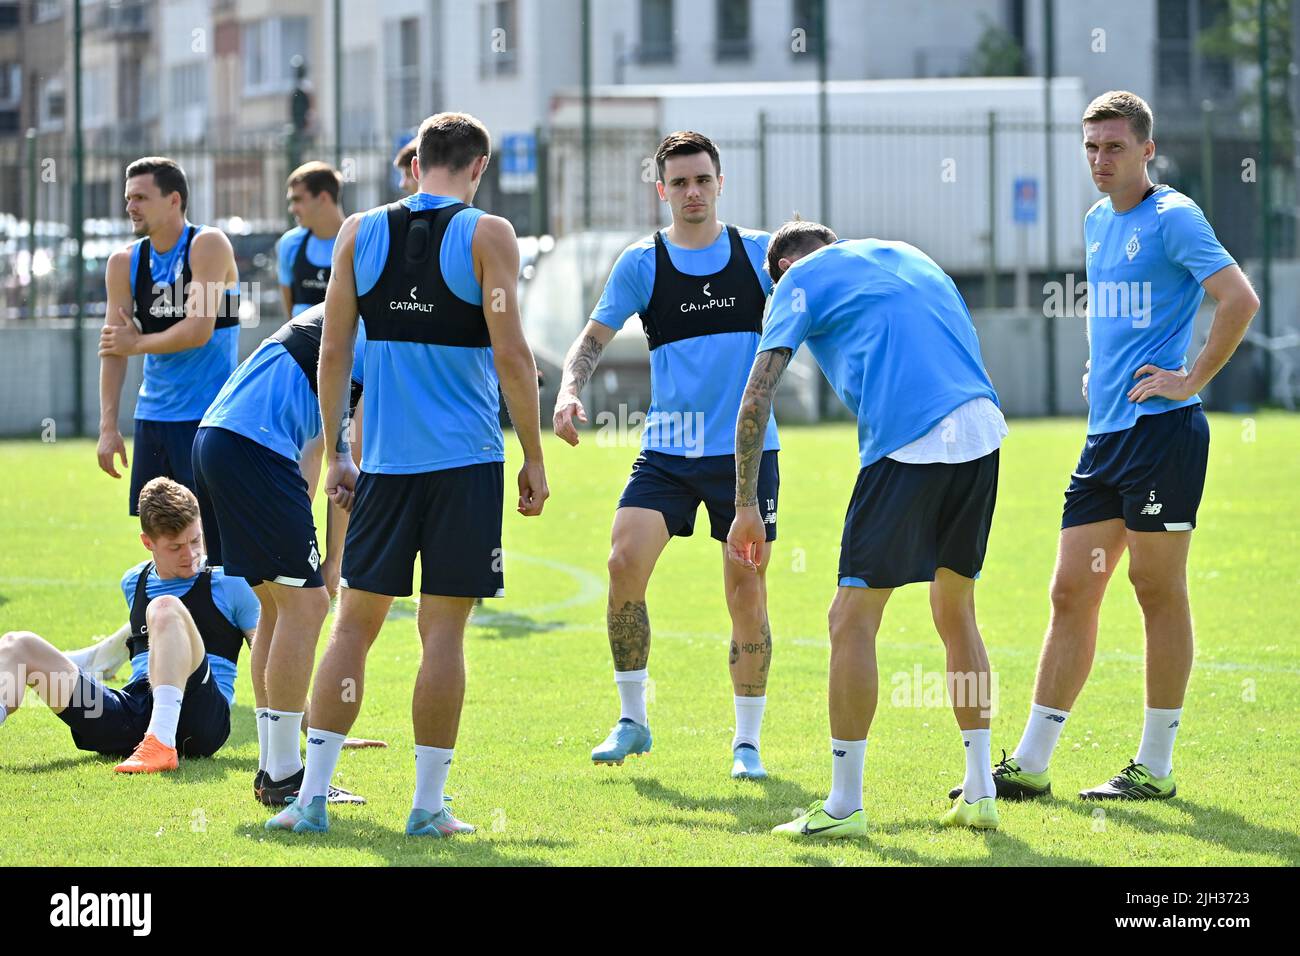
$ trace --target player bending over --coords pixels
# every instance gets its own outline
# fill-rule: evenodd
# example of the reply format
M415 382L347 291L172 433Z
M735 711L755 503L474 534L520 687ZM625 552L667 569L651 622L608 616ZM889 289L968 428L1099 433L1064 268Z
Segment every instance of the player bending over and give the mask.
M764 525L758 505L761 448L775 388L791 357L804 341L844 404L857 413L861 467L844 522L836 595L829 613L831 651L829 691L832 764L832 791L803 815L773 831L798 838L864 836L863 774L868 734L879 696L875 641L892 590L913 582L929 582L933 622L946 650L947 680L966 758L965 793L941 819L941 825L993 829L999 825L990 762L991 671L975 616L974 586L983 564L996 497L999 449L1007 428L985 369L970 315L952 280L923 252L905 243L871 239L839 241L827 227L798 220L783 226L771 239L767 264L777 284L736 424L736 515L728 540L729 557L750 569L764 540Z

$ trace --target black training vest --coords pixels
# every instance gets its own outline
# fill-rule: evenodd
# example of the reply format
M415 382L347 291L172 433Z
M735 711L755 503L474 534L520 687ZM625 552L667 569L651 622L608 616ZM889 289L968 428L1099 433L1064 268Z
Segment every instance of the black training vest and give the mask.
M326 289L331 272L332 265L317 266L310 263L307 257L307 246L312 234L309 230L299 246L292 268L292 283L290 287L293 305L315 305L324 302Z
M387 225L389 232L389 251L383 270L374 287L359 299L359 310L364 323L368 341L400 341L470 348L488 348L491 343L482 307L465 301L454 294L445 282L440 263L440 251L449 222L458 211L471 207L461 202L435 209L413 210L400 201L387 206Z
M244 633L226 618L216 606L211 593L211 568L204 567L189 591L179 598L192 617L208 654L220 656L236 664L245 639ZM150 561L141 571L136 587L129 618L131 633L127 643L129 655L133 657L148 649L149 641L146 614L148 604L147 589L148 575L156 566Z
M144 333L156 333L164 331L185 317L185 291L193 280L190 262L191 242L199 229L191 224L184 238L183 269L179 283L172 285L154 284L150 265L151 245L148 236L141 240L133 293L134 316ZM239 320L239 292L225 292L217 309L215 328L235 327Z
M324 308L318 304L282 325L270 338L281 344L306 376L313 394L318 394L317 371L323 330ZM354 412L362 393L362 384L354 379L351 383L350 408Z
M727 225L726 229L730 243L730 257L725 267L714 275L698 276L685 274L674 268L661 232L655 232L655 279L649 303L640 316L651 350L665 344L693 337L730 332L752 332L761 335L766 296L746 252L736 226Z

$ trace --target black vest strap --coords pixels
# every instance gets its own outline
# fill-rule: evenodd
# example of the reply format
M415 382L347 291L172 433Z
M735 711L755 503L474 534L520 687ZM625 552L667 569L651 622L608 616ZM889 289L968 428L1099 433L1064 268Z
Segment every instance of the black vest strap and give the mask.
M291 287L292 301L294 305L315 305L324 302L326 289L333 265L317 266L310 263L307 256L307 246L313 234L308 230L298 248L293 265L293 275Z
M216 606L211 593L211 568L204 568L188 591L179 598L194 620L208 654L219 656L236 663L245 639L243 632L226 618ZM149 640L146 613L149 602L147 595L147 579L156 566L151 561L141 571L136 587L129 618L131 633L127 643L129 655L133 657L148 649Z
M461 202L436 209L412 210L402 201L387 206L387 226L389 233L389 252L383 270L374 287L359 299L359 310L364 322L368 341L405 341L456 347L489 348L491 341L481 307L459 298L449 288L441 270L440 253L448 226L456 213L470 207Z
M318 394L318 381L317 374L323 329L324 310L323 305L316 305L282 325L271 337L283 346L307 378L313 394ZM351 383L350 408L354 411L362 393L362 384L354 379Z
M147 236L140 241L135 280L133 289L134 315L144 333L155 333L164 331L185 317L185 292L192 281L190 258L192 241L199 228L191 225L181 241L185 241L182 272L179 282L171 284L153 283L151 267L151 243ZM215 328L233 327L239 323L240 294L236 290L223 294L218 304Z
M706 276L687 275L674 267L661 232L655 232L655 278L649 304L640 315L651 351L667 343L700 336L732 332L752 332L761 334L766 297L752 266L737 228L728 224L726 230L729 238L730 254L727 264L719 272Z

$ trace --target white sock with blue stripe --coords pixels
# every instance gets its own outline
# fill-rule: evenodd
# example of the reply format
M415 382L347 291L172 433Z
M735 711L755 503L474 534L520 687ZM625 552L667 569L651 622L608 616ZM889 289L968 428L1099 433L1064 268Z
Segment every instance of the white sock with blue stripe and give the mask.
M645 699L645 685L648 675L648 668L632 671L615 671L615 680L620 698L621 710L620 719L626 718L648 727L648 718Z

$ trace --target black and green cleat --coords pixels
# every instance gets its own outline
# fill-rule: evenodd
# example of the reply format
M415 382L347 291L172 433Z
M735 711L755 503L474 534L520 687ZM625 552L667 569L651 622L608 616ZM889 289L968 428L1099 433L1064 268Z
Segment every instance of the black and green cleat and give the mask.
M1014 800L1026 800L1050 795L1051 787L1048 772L1033 773L1020 769L1014 757L1008 758L1004 749L1002 758L994 768L992 773L997 797L1001 799ZM954 800L962 794L962 787L958 786L949 791L949 798Z
M1146 766L1130 760L1129 764L1118 774L1107 782L1096 787L1079 792L1080 798L1086 800L1160 800L1172 798L1177 793L1172 773L1164 777L1156 777Z

